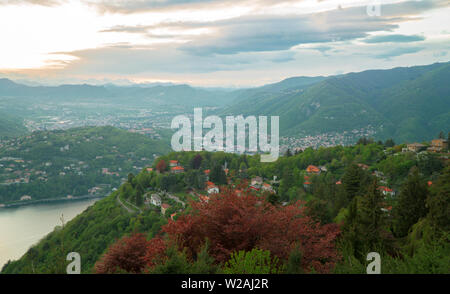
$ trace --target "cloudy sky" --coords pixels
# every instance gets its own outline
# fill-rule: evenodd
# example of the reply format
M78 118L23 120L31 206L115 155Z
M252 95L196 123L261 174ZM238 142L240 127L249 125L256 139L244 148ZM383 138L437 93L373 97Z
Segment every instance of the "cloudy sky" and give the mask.
M186 83L199 86L255 86L278 81L291 76L331 75L368 69L429 64L450 61L450 0L257 0L0 0L0 77L51 84L88 82L93 83L118 82L163 82Z

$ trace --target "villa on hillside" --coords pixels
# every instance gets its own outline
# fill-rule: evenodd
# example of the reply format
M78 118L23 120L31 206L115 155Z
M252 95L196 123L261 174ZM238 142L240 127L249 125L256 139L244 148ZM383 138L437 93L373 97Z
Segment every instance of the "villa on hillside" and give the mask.
M407 147L408 151L417 153L425 149L426 147L425 145L418 143L411 143L413 144L408 144Z
M306 169L306 172L309 174L320 174L321 171L319 167L313 165L309 165Z
M181 166L175 166L171 168L171 172L176 174L178 173L182 173L184 172L184 168Z
M156 194L152 194L151 196L150 203L154 205L160 207L162 203L161 198L160 196Z
M170 168L171 167L175 167L179 165L179 162L176 160L170 160L169 163Z
M220 192L219 188L212 182L208 181L207 183L206 181L206 189L209 195L210 194L216 194Z
M443 139L436 139L431 141L431 145L428 149L427 147L427 151L436 153L445 152L448 148L448 141Z
M262 177L258 176L257 176L251 179L251 186L258 188L261 188L259 187L263 184L263 180Z

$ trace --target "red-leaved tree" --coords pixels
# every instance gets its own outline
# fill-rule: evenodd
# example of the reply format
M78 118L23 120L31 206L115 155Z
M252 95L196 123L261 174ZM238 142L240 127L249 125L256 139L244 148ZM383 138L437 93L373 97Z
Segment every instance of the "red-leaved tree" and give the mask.
M128 236L122 238L112 245L110 247L105 255L95 264L95 272L100 274L127 273L140 273L144 272L146 268L154 266L157 261L162 260L165 252L165 244L163 240L159 238L155 238L147 242L145 235L141 233L137 233L128 237Z
M315 222L305 214L304 204L300 202L284 207L276 207L247 191L238 196L233 189L224 189L221 193L211 198L209 202L191 202L192 214L181 216L175 221L171 221L163 227L163 231L167 233L170 241L175 243L180 248L186 248L189 255L195 257L208 238L210 246L209 253L219 262L224 262L228 260L232 252L242 250L249 251L255 247L269 251L285 261L294 247L299 244L303 255L302 265L307 272L312 268L321 273L328 272L339 258L335 245L335 241L340 229L334 224L321 225Z
M166 162L162 159L157 163L156 168L160 173L162 173L166 170L167 166Z

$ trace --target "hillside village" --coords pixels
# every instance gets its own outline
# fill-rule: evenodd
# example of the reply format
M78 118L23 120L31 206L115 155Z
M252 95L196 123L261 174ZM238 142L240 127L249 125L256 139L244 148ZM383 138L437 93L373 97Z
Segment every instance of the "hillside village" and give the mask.
M226 159L218 166L214 161L204 164L203 155L191 153L189 161L184 160L183 164L178 158L184 153L174 153L157 159L153 166L142 169L149 186L143 196L144 207L160 210L161 214L173 219L186 208L189 200L204 202L208 202L213 195L218 194L224 189L231 190L238 195L249 192L264 198L271 198L275 201L281 201L281 205L286 205L298 198L288 199L280 189L280 180L286 177L281 174L260 175L249 173L249 169L245 169L241 166L230 168L229 162L234 160L235 154L224 155ZM386 159L395 158L399 156L407 158L416 158L419 163L426 158L434 158L443 166L449 164L448 141L443 139L434 139L428 145L415 143L398 145L390 147L383 147L380 151ZM345 174L341 172L336 173L335 167L330 162L320 165L310 164L293 176L301 182L294 185L299 187L296 193L306 200L310 199L316 191L315 183L329 177L336 177L334 183L337 189L343 185ZM400 191L401 183L397 181L378 168L378 161L370 162L357 162L356 167L363 172L377 180L379 190L385 200L381 209L384 213L390 213ZM193 174L202 182L193 184L189 183L186 179ZM427 186L432 187L435 175L430 174ZM191 166L196 159L201 163L196 169ZM165 180L170 178L165 185L161 183ZM295 154L302 154L298 150ZM213 168L215 175L211 175ZM153 187L151 183L156 183Z
M108 195L111 191L118 188L126 179L127 174L131 172L138 172L145 166L151 164L156 157L162 153L163 148L158 147L164 143L155 143L148 137L106 127L104 128L86 128L69 131L39 132L20 138L0 140L0 206L20 202L24 203L37 200L52 199L72 199L89 196L96 197ZM136 146L144 147L138 154L135 150Z

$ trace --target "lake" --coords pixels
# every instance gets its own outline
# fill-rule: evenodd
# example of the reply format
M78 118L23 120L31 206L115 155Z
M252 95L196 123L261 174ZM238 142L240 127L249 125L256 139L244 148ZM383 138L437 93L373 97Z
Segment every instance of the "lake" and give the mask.
M53 230L55 226L61 225L61 215L64 215L64 220L66 223L79 214L99 199L84 200L69 202L50 204L42 204L30 206L25 206L14 208L0 209L0 270L7 261L19 259L29 248Z

